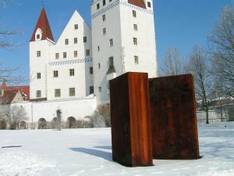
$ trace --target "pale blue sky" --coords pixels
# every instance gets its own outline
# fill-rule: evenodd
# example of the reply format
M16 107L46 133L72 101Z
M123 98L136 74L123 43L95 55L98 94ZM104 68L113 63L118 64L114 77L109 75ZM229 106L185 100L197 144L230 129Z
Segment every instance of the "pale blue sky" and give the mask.
M154 0L157 48L159 64L159 68L163 62L163 56L167 48L172 47L178 48L183 56L188 56L194 45L200 45L206 47L207 45L207 37L214 27L222 10L225 5L233 3L233 0ZM3 8L0 8L0 29L16 30L20 32L20 35L8 38L8 40L16 44L18 46L10 49L0 49L0 63L5 66L10 67L18 67L17 75L21 75L27 78L28 76L28 62L29 58L28 53L28 42L30 38L42 6L41 0L11 0L9 5ZM91 0L44 0L48 16L55 39L57 39L71 15L77 9L90 25L90 6Z

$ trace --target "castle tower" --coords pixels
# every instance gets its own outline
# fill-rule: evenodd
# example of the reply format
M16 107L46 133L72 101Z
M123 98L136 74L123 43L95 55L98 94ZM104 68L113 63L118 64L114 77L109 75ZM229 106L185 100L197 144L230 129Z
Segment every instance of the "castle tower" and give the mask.
M156 49L153 6L153 0L93 0L91 9L92 13L92 50L93 56L94 78L95 96L96 94L98 104L109 103L109 80L126 72L132 71L139 72L148 72L149 77L155 77L157 72Z
M46 71L47 69L46 64L47 64L49 60L48 55L50 54L49 51L49 46L53 45L54 41L53 37L49 23L46 12L44 8L42 8L41 13L38 20L31 38L29 46L30 50L30 69L29 67L30 73L30 99L35 100L42 100L47 99L47 78Z

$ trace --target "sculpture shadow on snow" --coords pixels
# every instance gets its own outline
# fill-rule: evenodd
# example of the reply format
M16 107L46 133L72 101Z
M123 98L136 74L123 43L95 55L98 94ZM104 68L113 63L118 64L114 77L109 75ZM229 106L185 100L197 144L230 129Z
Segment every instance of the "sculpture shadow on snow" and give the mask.
M104 151L91 148L87 148L80 147L76 148L71 148L69 149L75 152L78 152L83 153L94 156L105 159L105 160L112 161L112 154L113 153Z

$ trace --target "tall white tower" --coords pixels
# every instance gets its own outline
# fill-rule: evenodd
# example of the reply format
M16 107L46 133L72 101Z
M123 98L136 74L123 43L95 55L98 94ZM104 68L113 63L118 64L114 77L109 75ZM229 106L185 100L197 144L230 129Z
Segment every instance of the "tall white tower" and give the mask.
M148 72L149 77L155 77L157 72L156 49L154 21L153 4L152 0L93 0L91 9L92 13L92 49L93 57L94 79L94 90L98 104L109 103L109 80L126 72L132 71L141 72Z

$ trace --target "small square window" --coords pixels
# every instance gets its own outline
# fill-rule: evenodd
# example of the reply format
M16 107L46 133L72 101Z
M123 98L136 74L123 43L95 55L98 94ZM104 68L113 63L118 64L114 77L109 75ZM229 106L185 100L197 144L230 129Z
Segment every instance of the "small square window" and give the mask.
M67 58L67 53L65 52L63 52L63 58Z
M136 45L138 44L138 41L136 37L134 37L133 40L133 44Z
M134 60L135 64L139 64L139 57L138 56L134 56Z
M86 43L87 43L87 36L84 36L83 38L83 42Z
M61 90L59 89L55 89L55 90L54 94L55 92L55 97L61 97Z
M74 27L75 30L79 29L78 28L78 24L75 24Z
M69 39L65 39L65 45L68 45L69 43Z
M53 72L53 76L54 78L58 78L59 75L57 70L56 70L54 71Z
M41 73L37 73L37 79L41 79Z
M103 22L106 21L106 15L104 15L106 14L102 15L102 18Z
M74 51L74 58L77 58L78 56L78 51L76 51L78 50Z
M133 27L135 31L138 31L138 25L136 24L134 24Z
M90 50L88 49L86 49L86 56L90 56Z
M111 48L113 45L113 39L110 39L109 42Z
M78 39L76 38L74 38L74 44L77 44L78 43Z
M41 98L41 90L37 90L36 92L36 96L37 98Z
M69 96L75 96L76 95L75 88L69 88Z
M98 3L96 7L97 7L97 10L100 9L100 4Z
M69 69L69 73L71 77L75 76L75 70L73 69Z
M103 28L103 35L107 34L106 33L106 28Z
M90 67L89 70L89 71L92 76L93 72L93 67Z
M132 16L134 17L138 16L137 15L135 10L132 10Z
M58 59L59 59L59 53L55 53L55 58Z
M41 57L41 51L37 51L37 57Z

